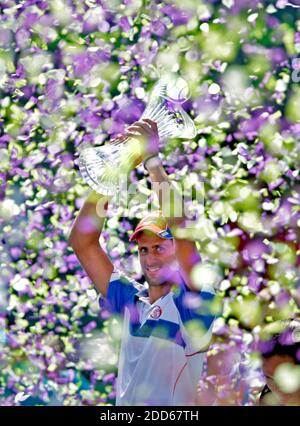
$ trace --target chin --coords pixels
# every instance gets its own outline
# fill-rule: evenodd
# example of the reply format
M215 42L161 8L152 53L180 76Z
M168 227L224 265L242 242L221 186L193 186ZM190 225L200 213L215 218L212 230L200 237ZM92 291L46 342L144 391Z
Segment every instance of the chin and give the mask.
M154 286L160 286L164 284L166 283L164 282L166 282L164 278L162 278L160 279L159 277L155 279L154 279L150 277L146 274L145 275L146 279L149 285Z
M151 286L160 286L164 284L164 282L162 281L147 279L148 284Z

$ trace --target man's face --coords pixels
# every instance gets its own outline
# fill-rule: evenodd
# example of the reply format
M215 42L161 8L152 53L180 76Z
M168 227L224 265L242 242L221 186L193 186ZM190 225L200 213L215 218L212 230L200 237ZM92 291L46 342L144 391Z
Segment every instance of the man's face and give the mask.
M172 282L172 278L178 272L176 259L175 248L173 240L169 240L161 238L151 232L143 231L138 237L137 242L138 246L140 263L148 284L154 286L163 284L167 281Z

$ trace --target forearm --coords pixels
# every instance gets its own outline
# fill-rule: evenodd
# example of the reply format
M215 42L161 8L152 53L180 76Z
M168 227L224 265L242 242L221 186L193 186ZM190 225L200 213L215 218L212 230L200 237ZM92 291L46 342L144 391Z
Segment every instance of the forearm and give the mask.
M153 185L153 188L157 195L159 202L160 207L164 216L167 219L170 226L178 224L184 221L185 217L184 212L184 207L183 198L182 194L178 191L167 175L161 162L158 157L154 157L147 161L145 166L148 171L151 181Z
M110 197L98 194L94 191L92 191L87 198L84 204L81 208L72 226L68 241L73 248L79 247L83 247L89 244L98 243L105 220L107 207Z
M178 229L186 227L186 218L184 206L184 196L175 188L164 169L158 157L146 161L145 166L149 173L153 187L158 197L162 214L167 220L175 239L175 245L177 258L179 262L181 273L187 286L194 291L199 291L199 289L195 287L191 279L191 274L195 265L201 261L195 242L182 237L178 238Z

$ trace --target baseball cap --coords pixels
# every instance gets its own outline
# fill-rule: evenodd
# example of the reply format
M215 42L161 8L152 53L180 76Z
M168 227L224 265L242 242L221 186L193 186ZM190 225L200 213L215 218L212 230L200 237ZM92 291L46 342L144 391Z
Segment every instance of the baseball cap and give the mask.
M161 211L156 211L146 216L140 221L132 234L129 239L130 242L136 240L139 233L145 230L152 232L161 238L170 239L174 238L168 226L166 219L162 216Z

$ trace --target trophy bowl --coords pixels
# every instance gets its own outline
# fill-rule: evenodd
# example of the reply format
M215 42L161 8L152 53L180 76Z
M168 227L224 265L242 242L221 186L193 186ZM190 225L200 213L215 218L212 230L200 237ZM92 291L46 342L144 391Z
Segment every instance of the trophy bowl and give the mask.
M120 182L122 177L129 175L130 171L142 162L142 151L141 140L132 137L116 139L105 145L98 147L92 147L84 149L80 155L79 160L79 168L82 176L89 186L99 193L108 196L114 195L120 188ZM189 90L188 85L183 78L175 74L168 74L161 77L150 92L149 101L140 119L150 119L156 122L160 140L163 141L169 138L178 138L191 139L195 137L196 133L196 129L193 121L181 106L189 98Z

